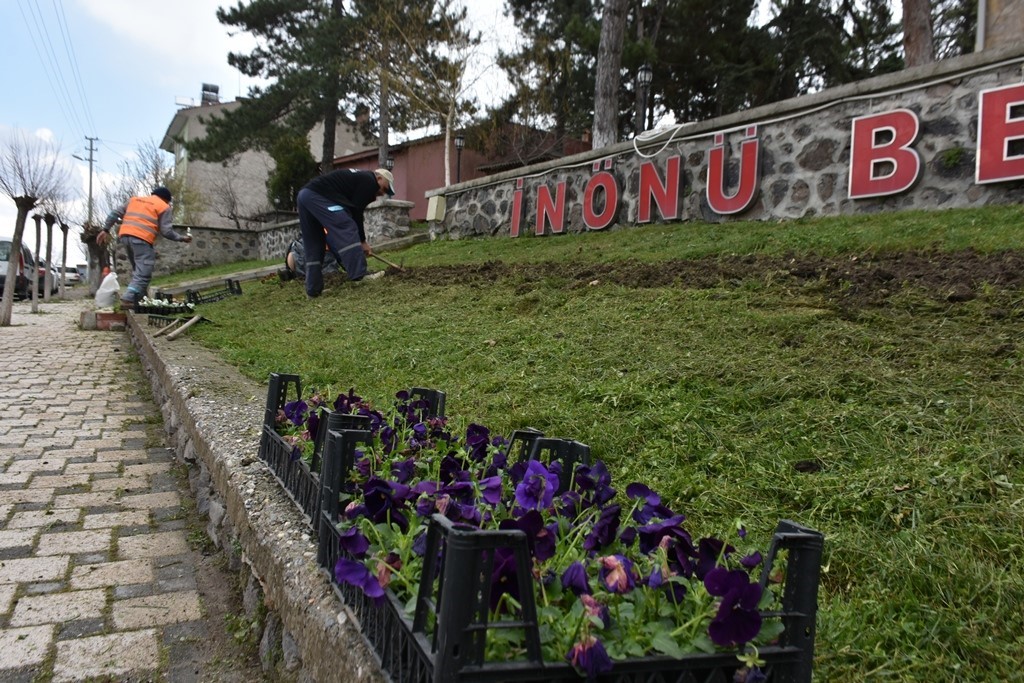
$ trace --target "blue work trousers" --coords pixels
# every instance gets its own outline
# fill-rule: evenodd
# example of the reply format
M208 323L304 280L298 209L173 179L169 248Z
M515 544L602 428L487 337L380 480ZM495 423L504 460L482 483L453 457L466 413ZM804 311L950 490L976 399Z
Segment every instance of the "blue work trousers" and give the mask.
M350 214L345 208L310 190L304 188L297 194L297 204L306 264L322 262L326 245L345 271L350 280L359 280L365 276L368 271L366 257L361 247L358 226Z
M139 302L147 295L150 282L152 278L156 260L156 252L153 245L139 238L125 235L120 237L119 241L124 247L129 261L132 267L132 276L122 299L134 302Z

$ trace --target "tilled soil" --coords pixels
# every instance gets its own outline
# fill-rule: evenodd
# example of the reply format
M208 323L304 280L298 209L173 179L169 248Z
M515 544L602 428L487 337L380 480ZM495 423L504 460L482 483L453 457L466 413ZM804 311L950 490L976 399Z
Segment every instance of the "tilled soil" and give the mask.
M505 279L512 280L523 286L549 278L564 279L569 287L609 284L638 288L661 287L708 288L741 284L745 281L770 279L775 284L814 285L826 294L837 306L850 309L884 305L890 297L905 288L911 288L937 301L962 302L975 298L983 286L1012 290L1024 287L1024 251L1015 250L986 254L971 249L954 252L911 251L899 253L854 255L835 258L801 255L779 257L758 255L714 257L647 263L630 260L607 263L564 263L512 264L496 261L468 265L409 268L402 272L391 270L390 276L421 285L447 285L457 283L482 285Z

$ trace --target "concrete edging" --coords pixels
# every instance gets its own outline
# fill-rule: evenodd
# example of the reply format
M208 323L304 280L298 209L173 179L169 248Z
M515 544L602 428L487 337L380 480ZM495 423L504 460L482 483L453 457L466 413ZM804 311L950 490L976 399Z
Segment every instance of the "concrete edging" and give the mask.
M207 350L186 339L153 338L145 326L148 318L139 314L128 315L128 331L162 413L169 441L179 461L189 466L189 481L196 495L199 512L210 520L206 532L228 558L229 568L254 576L262 593L262 601L271 616L264 621L265 641L276 616L285 632L278 635L294 652L283 657L283 678L327 682L375 683L389 680L350 609L341 602L316 562L317 548L302 514L257 455L267 389L245 378ZM243 576L246 584L255 584L249 576ZM270 650L282 646L271 642Z

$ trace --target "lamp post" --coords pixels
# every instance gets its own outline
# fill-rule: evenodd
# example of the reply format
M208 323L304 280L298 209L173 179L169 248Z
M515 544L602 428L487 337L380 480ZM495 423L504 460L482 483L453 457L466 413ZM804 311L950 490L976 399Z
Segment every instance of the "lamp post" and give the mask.
M456 181L457 183L461 181L461 157L462 151L465 145L465 137L463 133L460 132L455 135L454 142L457 152L457 164Z
M637 78L640 94L640 105L637 114L636 130L639 134L645 130L647 109L647 103L649 91L653 78L653 69L649 64L645 63L638 69Z

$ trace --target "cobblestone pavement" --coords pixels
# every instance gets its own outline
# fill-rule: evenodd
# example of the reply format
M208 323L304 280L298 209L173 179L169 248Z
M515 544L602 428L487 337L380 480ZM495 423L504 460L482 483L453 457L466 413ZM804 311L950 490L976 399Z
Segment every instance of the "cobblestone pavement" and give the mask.
M141 370L126 332L81 332L78 317L88 302L41 303L39 314L32 314L28 303L15 304L12 327L0 328L0 531L0 681L58 681L227 680L208 673L193 650L209 650L209 639L223 636L223 619L214 625L201 586L208 578L197 571L204 557L190 546L189 489L176 475L173 453L163 444L159 411L146 394L141 394Z

